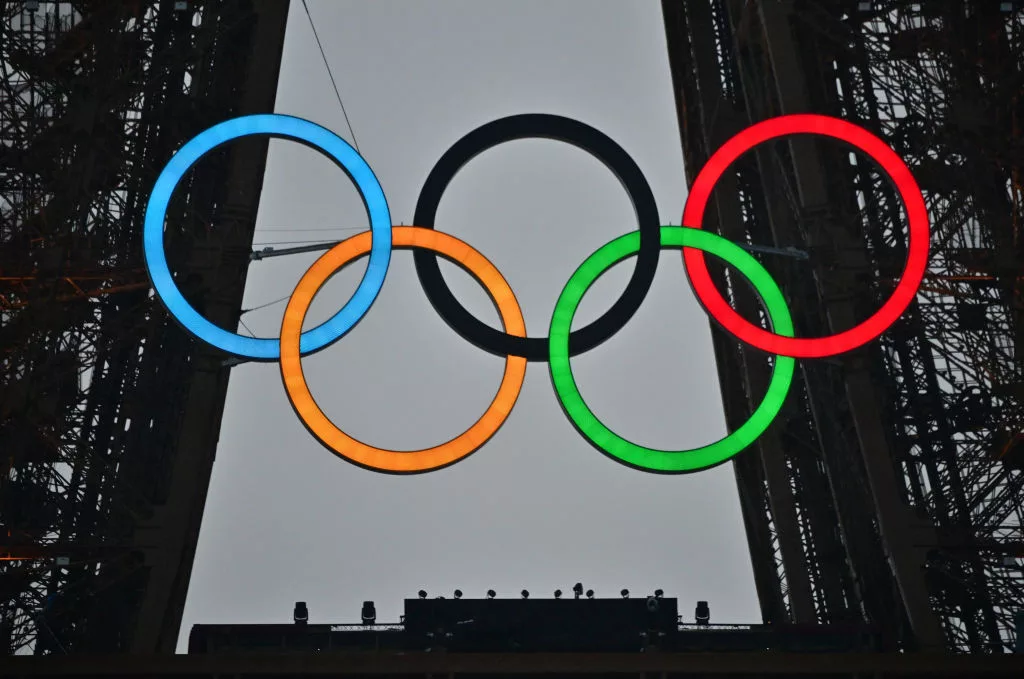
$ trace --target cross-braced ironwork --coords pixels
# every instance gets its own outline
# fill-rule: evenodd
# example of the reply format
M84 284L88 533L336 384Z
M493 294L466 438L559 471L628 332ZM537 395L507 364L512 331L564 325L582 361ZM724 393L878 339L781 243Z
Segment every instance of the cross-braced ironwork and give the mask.
M288 3L253 0L170 2L131 0L0 3L0 434L0 652L7 654L89 651L173 651L219 428L228 371L217 357L189 341L152 297L141 255L141 226L150 185L177 147L204 127L239 113L272 110ZM181 286L194 304L226 327L236 327L267 145L254 141L205 157L177 191L169 216L168 249Z
M921 291L904 317L870 347L832 359L801 362L801 380L777 426L735 464L763 616L769 622L831 622L860 620L879 628L890 647L943 647L963 651L1000 653L1013 647L1015 613L1024 609L1024 494L1024 384L1021 360L1024 253L1024 196L1020 174L1024 164L1024 9L1009 2L797 0L663 0L686 165L690 179L721 142L748 124L780 114L810 112L837 116L866 127L890 143L907 162L923 189L933 228L931 261ZM763 145L742 158L717 188L704 223L738 241L807 251L809 260L762 255L761 259L784 287L802 337L845 330L871 314L889 296L906 260L906 219L895 188L865 156L836 142L801 137ZM768 359L715 330L714 336L728 421L739 424L764 390ZM751 320L760 318L755 301L719 270L720 287Z

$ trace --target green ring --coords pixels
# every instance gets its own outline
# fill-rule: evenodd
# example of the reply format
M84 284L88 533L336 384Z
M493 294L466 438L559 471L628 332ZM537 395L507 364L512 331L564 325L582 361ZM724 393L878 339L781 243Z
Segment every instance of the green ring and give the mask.
M595 416L584 401L574 380L569 359L569 336L574 315L582 298L591 285L613 265L639 252L640 232L631 232L604 245L583 262L567 283L557 302L551 322L549 340L549 362L552 382L565 413L585 438L600 450L618 461L643 470L666 473L680 473L700 471L726 461L755 441L768 427L780 411L793 379L795 358L776 355L771 381L764 398L747 422L727 436L711 444L687 450L667 451L644 447L627 440L612 431ZM693 247L719 257L734 267L750 281L766 308L774 332L785 337L793 337L792 319L781 291L765 268L749 254L735 244L711 232L685 227L661 226L660 231L661 248Z

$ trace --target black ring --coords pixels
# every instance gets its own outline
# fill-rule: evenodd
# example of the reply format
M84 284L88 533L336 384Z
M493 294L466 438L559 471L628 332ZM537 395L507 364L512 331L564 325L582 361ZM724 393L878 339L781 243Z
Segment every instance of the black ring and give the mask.
M546 138L570 143L599 159L616 175L629 195L637 216L640 240L635 269L623 293L607 312L588 326L570 333L569 356L578 355L606 341L627 323L642 303L653 281L660 254L660 222L654 195L640 169L624 149L600 131L573 119L547 114L522 114L495 120L472 131L455 143L439 160L430 173L421 191L414 214L413 225L432 229L442 194L456 173L476 155L503 142L526 138ZM549 356L548 338L527 338L511 336L480 321L461 305L445 282L435 253L419 249L414 252L414 261L419 279L430 302L445 322L462 337L488 352L501 356L519 356L531 361L545 361Z

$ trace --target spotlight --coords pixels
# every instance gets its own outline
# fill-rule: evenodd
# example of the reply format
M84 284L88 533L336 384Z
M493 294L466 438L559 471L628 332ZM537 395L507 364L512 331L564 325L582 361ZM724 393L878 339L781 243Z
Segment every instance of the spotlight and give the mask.
M562 595L562 591L559 589L554 590L554 595L555 599L560 599Z
M365 625L375 624L376 616L375 606L373 601L364 601L363 604L361 613L362 623Z
M650 596L646 600L646 605L648 612L652 613L656 613L660 607L660 602L656 597Z
M583 592L583 587L581 583L576 583L573 588L574 598L579 599Z
M496 595L496 593L493 589L489 589L486 594L487 598L490 599L494 599Z
M629 597L629 590L624 588L625 589L622 589L620 593L623 599L628 599Z
M528 599L529 595L529 592L525 589L521 590L521 595L523 599Z
M418 593L418 597L421 599L426 599L427 595L426 591L421 589Z
M455 599L461 599L463 595L462 591L458 589L454 590L454 595Z
M293 619L296 625L305 625L308 621L308 610L306 602L296 602L293 611Z
M710 616L710 609L707 601L698 601L695 611L695 618L698 625L706 626L709 624Z
M591 588L586 591L586 596L589 600L594 598L594 592Z
M656 589L654 593L654 596L659 599L662 598L664 593L662 589Z

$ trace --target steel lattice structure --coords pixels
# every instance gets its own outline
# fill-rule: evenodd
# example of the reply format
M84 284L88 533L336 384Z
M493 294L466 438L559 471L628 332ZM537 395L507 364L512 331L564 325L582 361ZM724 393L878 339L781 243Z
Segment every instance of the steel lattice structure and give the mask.
M141 255L141 226L150 185L176 148L204 127L236 114L273 110L288 3L259 0L196 2L101 0L89 2L3 2L0 35L0 371L0 652L8 654L102 651L168 652L174 649L219 430L228 370L217 356L190 341L153 299ZM203 160L177 194L169 215L168 246L190 300L226 327L236 327L266 154L266 143L239 144Z
M931 263L919 296L901 321L870 347L835 359L804 361L786 412L753 453L739 456L735 466L762 611L765 622L867 622L878 627L890 648L934 648L1001 653L1012 648L1014 613L1024 609L1022 520L1024 516L1024 385L1021 360L1024 193L1019 179L1024 163L1024 12L1012 3L943 0L868 2L841 0L662 0L687 171L691 180L712 151L740 128L775 115L804 112L829 114L862 125L882 137L904 157L923 189L933 227ZM802 137L764 145L740 159L717 188L704 225L739 241L778 250L760 257L788 294L800 337L845 330L869 315L889 295L905 261L906 215L892 186L865 157L831 141ZM714 340L728 422L741 423L764 391L769 360L715 329ZM750 320L760 316L754 299L719 269L719 284Z

